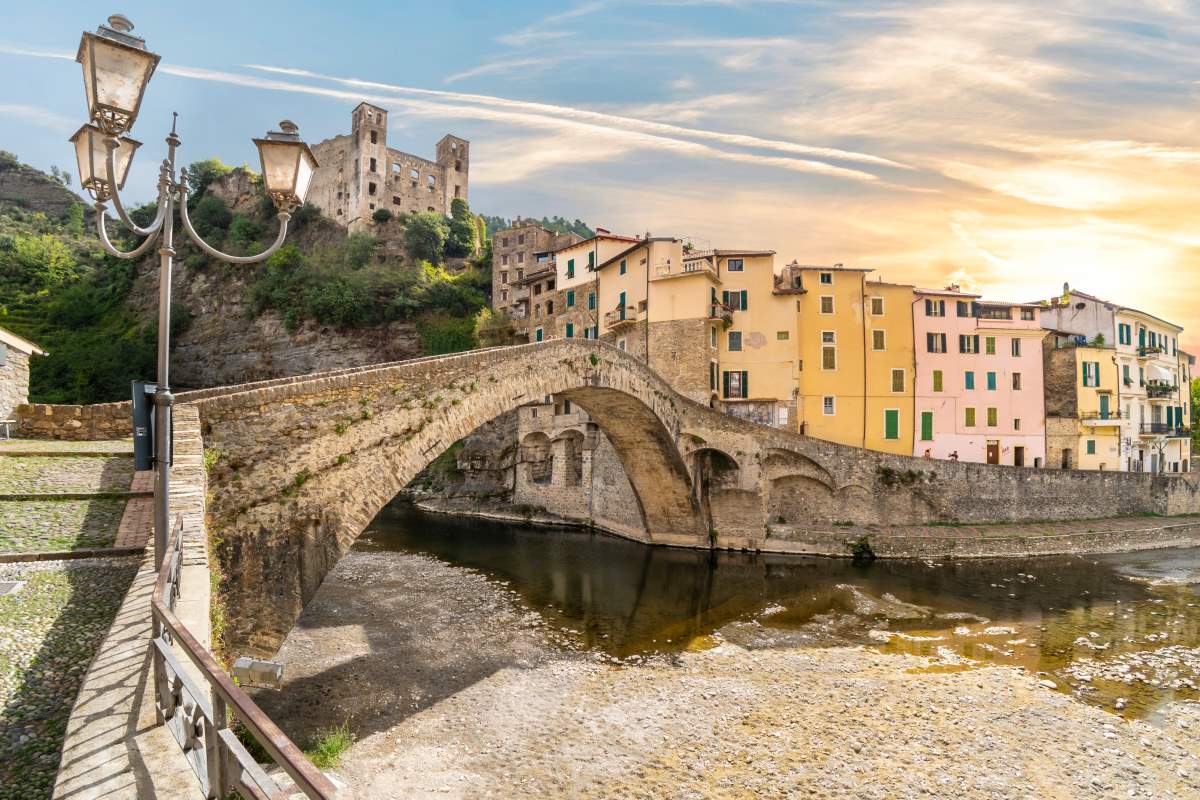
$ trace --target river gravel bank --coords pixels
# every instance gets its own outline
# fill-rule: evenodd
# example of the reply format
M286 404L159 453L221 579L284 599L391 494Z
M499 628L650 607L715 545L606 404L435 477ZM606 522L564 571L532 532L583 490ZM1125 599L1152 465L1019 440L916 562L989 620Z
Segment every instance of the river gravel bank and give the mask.
M599 797L691 798L810 797L833 798L1193 798L1200 794L1200 703L1175 703L1154 723L1125 720L1044 686L1036 675L1009 667L938 666L928 657L879 653L860 647L746 649L719 632L694 644L707 649L617 663L580 647L571 631L548 626L505 585L424 555L358 552L348 554L330 575L279 652L287 677L283 693L259 692L264 709L301 741L318 728L347 721L358 739L335 772L352 798Z

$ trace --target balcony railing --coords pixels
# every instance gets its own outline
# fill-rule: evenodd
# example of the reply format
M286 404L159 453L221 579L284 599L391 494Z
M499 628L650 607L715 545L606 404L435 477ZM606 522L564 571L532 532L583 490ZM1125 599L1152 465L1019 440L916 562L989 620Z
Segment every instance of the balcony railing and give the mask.
M631 324L637 321L637 309L633 306L627 306L623 308L619 307L611 311L605 313L604 318L606 327L610 329L616 328L627 324Z
M331 800L337 795L334 785L305 756L233 680L176 616L175 607L179 594L182 560L183 519L177 518L152 595L153 634L152 647L156 703L159 716L180 747L198 779L203 797L226 798L233 792L246 800L283 797L285 793L248 753L230 728L227 710L246 727L309 800ZM178 644L206 684L205 689L198 686L177 659L172 643Z
M1178 393L1178 387L1163 381L1150 380L1146 382L1145 387L1147 396L1151 398L1166 398Z
M1139 357L1146 358L1157 356L1157 355L1166 353L1166 348L1161 345L1155 345L1151 346L1139 346L1137 352Z
M726 326L731 325L733 320L732 316L733 312L732 308L728 305L723 303L711 303L710 308L709 320L720 320Z
M1191 436L1191 432L1189 428L1178 426L1171 423L1157 422L1141 423L1141 433L1144 435L1156 435L1165 436L1171 438L1187 438Z
M1097 411L1087 412L1081 412L1078 417L1084 421L1095 422L1097 421L1102 422L1113 421L1119 423L1122 419L1122 413L1118 410L1112 410L1104 412Z

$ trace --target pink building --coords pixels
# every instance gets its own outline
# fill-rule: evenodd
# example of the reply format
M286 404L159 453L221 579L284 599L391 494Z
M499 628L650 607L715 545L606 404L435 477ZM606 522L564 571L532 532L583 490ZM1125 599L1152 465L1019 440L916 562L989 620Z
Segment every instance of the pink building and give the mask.
M916 357L914 455L943 459L956 457L961 461L1033 467L1045 465L1045 438L1042 339L1038 305L988 302L952 287L945 290L916 290L913 308Z

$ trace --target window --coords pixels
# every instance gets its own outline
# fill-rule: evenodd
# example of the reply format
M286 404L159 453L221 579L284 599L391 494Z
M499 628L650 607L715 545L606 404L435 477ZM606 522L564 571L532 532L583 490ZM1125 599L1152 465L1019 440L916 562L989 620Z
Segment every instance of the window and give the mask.
M372 196L376 195L377 185L373 182L368 183L368 194Z
M885 350L885 331L877 329L872 331L872 346L873 350L880 351Z
M1125 386L1132 386L1132 381L1130 373L1130 365L1124 364L1122 367L1122 374L1123 382Z
M1086 440L1086 453L1093 456L1096 452L1096 443L1094 439Z
M966 371L964 374L964 388L967 390L974 390L975 386L974 375L974 371Z
M788 341L790 338L790 332L785 330L777 331L777 341Z
M574 338L574 327L573 323L568 322L565 326L565 338Z
M824 396L822 401L823 413L825 415L835 415L835 396Z
M748 397L748 373L745 371L723 371L724 392L725 397L731 399L744 399Z
M884 313L884 298L880 297L871 297L871 314L875 316L882 316Z
M1021 339L1015 336L1011 341L1011 352L1012 356L1017 357L1021 357Z
M370 140L372 144L376 144L378 140L377 133L376 131L370 131Z
M1083 362L1082 385L1086 387L1099 387L1100 383L1099 376L1099 362Z
M516 257L517 263L524 263L524 259L525 253L523 252L517 252Z
M905 370L901 368L891 370L891 388L892 392L905 392Z
M539 342L543 341L543 329L539 327L539 328L535 329L535 342Z
M990 427L994 427L998 425L998 409L990 406L987 410L987 425Z
M976 408L964 408L964 427L974 427L976 420Z
M377 162L375 158L369 158L369 172L377 172Z
M971 335L959 334L959 349L960 353L969 354L975 354L979 353L979 335Z
M436 185L436 178L432 175L428 175L427 178L428 188L433 189Z
M596 296L594 292L589 292L588 297L588 310L596 310Z
M995 337L985 337L985 342L986 354L991 355L996 355L996 341Z
M827 285L832 285L833 281L833 276L831 272L821 272L819 276L819 283Z
M932 411L923 411L921 414L921 441L933 441L933 418L934 416Z
M944 391L943 370L934 370L932 375L933 381L933 391L938 392Z
M554 306L553 301L548 301L546 304L546 312L549 316L554 313Z
M1120 344L1128 345L1132 344L1132 335L1131 326L1126 323L1120 323L1118 326L1118 340Z
M419 179L419 171L414 168L410 168L409 175L411 180L415 182ZM506 237L503 241L503 245L507 246L508 240Z
M1021 430L1021 422L1020 418L1014 418L1013 422L1013 426L1014 430Z
M503 301L507 301L508 299L508 291L506 290L502 290L501 293L501 300Z
M997 376L996 372L989 371L986 375L986 385L988 390L993 391L997 389Z
M727 291L723 292L723 301L732 311L746 310L748 307L748 294L746 290L740 291Z
M1021 380L1021 373L1014 372L1012 375L1012 389L1018 391L1022 389Z
M619 275L625 275L627 270L627 264L625 259L622 259L619 264Z
M713 361L710 361L709 379L710 391L716 391L717 385L717 362Z
M947 347L947 336L943 333L927 333L927 352L934 353L944 353L948 352Z
M525 234L518 234L517 239L517 244L522 246L525 242Z
M711 326L710 329L710 345L713 349L717 347L717 330L715 326Z
M594 271L595 267L595 260L596 254L594 250L588 253L588 271Z
M827 370L832 370L836 369L836 345L834 332L830 331L826 331L822 333L822 369Z
M945 300L940 300L925 299L925 310L926 316L935 317L945 317Z
M618 348L622 351L626 351L627 347L627 340L624 338L618 340L617 344Z
M820 314L834 314L834 300L833 296L820 296Z
M1035 314L1033 309L1021 309L1020 314L1020 319L1024 321L1035 321Z
M899 411L895 409L885 409L884 432L884 436L885 440L899 440Z
M958 317L963 318L968 318L972 316L972 304L966 301L959 300L956 304L956 312Z
M727 335L727 350L731 352L740 352L742 349L742 336L741 332L735 331L730 331Z
M509 237L506 236L501 238L500 242L502 247L508 247L509 245Z
M402 199L398 196L393 196L392 201L394 206L395 205L401 205L402 203Z
M567 263L566 272L566 278L573 278L575 269L574 264L574 259L568 259Z
M574 290L568 290L566 294L566 308L573 308L575 305L575 294Z
M732 272L741 272L744 270L743 259L728 259L726 263L727 271Z
M509 280L508 273L507 271L501 271L501 284L508 284Z

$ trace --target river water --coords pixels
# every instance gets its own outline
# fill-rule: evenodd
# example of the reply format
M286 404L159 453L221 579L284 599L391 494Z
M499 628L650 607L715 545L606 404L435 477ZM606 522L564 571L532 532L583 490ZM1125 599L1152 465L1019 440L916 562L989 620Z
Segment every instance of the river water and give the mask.
M384 509L356 544L360 551L426 554L455 566L475 570L511 589L577 646L632 663L728 641L750 648L863 644L884 651L930 656L926 671L959 671L997 663L1020 667L1085 700L1131 717L1151 717L1170 700L1200 699L1200 547L1103 556L947 561L878 561L864 566L840 559L651 547L603 534L429 514L398 502Z

